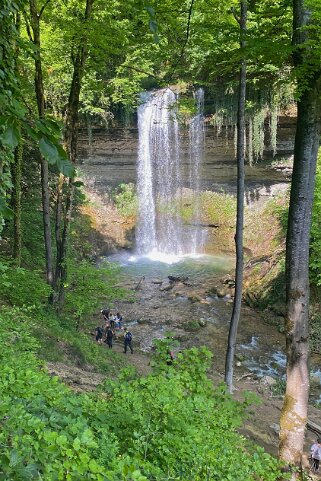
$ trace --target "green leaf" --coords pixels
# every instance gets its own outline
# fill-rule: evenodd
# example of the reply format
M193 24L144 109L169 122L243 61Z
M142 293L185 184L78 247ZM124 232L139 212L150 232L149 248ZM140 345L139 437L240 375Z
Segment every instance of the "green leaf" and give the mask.
M61 172L64 176L68 177L72 177L71 178L75 176L75 169L73 165L69 160L64 158L58 157L57 160L57 167L60 173Z
M149 22L149 27L152 33L156 34L158 29L158 25L156 21L152 19L150 19Z
M153 17L155 16L155 12L154 8L150 6L146 6L145 8L152 18Z
M50 165L53 165L57 163L59 156L57 148L51 141L44 137L43 136L39 142L39 148L41 153Z
M17 146L19 143L21 136L18 128L16 124L12 123L14 124L9 125L6 129L2 135L2 143L6 145L13 148Z
M14 213L12 209L8 207L8 206L4 198L0 198L0 215L5 219L12 219L14 215Z

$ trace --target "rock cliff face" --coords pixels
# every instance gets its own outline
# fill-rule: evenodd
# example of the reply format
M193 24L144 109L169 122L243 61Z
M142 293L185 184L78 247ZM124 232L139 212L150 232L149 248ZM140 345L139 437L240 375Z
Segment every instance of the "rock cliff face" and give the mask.
M88 184L97 192L106 193L121 183L136 182L136 168L138 137L137 128L122 129L118 128L105 129L101 128L93 128L90 143L88 139L87 129L80 130L79 141L79 154L80 168L84 175ZM219 136L212 126L206 126L205 133L204 160L201 175L201 189L236 193L236 167L234 147L234 136L231 128L227 129L223 128ZM256 201L261 196L270 195L279 190L278 185L289 182L289 177L282 172L271 168L269 162L272 158L272 151L267 147L264 153L264 160L246 168L247 202ZM293 151L295 124L295 117L280 117L277 138L278 149L276 158L290 158ZM189 153L188 132L182 130L181 146L183 163L183 178L188 187L187 165Z

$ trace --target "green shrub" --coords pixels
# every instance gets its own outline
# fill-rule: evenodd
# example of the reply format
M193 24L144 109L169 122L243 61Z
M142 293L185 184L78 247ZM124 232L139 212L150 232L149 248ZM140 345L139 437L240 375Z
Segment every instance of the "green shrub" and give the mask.
M73 320L74 326L78 328L83 327L93 313L102 308L105 304L109 305L116 299L124 298L127 292L123 289L114 287L117 281L120 271L117 265L106 262L99 267L85 260L77 261L71 258L68 262L68 281L65 287L65 301L63 307L63 314L68 318Z
M135 217L137 213L138 202L137 197L135 186L133 183L127 183L129 184L121 183L113 193L112 197L115 205L120 214L124 217Z
M39 306L46 303L51 292L51 289L48 285L40 272L35 270L33 271L27 270L23 268L18 268L8 263L3 263L1 266L0 286L1 298L6 302L15 306L28 306L32 305Z

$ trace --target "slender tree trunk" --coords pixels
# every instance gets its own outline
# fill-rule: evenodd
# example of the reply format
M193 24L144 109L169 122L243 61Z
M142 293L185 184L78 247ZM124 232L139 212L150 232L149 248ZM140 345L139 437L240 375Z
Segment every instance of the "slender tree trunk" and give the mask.
M52 249L51 234L50 205L49 178L48 163L41 155L40 161L41 165L42 200L45 250L46 264L46 271L47 281L49 285L53 286L54 279L53 274ZM43 84L42 65L40 53L40 49L41 45L40 40L40 14L38 13L36 0L29 0L32 35L31 39L36 48L35 59L35 88L39 118L42 119L45 115L45 101Z
M240 72L237 123L237 212L235 242L236 246L235 294L228 338L225 369L225 381L228 387L229 392L232 392L233 386L233 377L235 349L238 326L241 310L243 275L243 236L244 214L244 186L245 170L244 166L245 148L245 112L246 90L246 62L243 58L241 65ZM243 50L245 46L245 39L247 16L247 0L241 0L241 6L240 29L241 40L240 45Z
M12 192L12 206L14 214L13 233L13 257L15 260L17 266L20 267L21 263L21 246L22 242L21 221L21 187L22 173L23 151L23 142L21 138L18 146L16 148L14 154L14 162L12 168L12 183L13 187ZM15 64L15 72L18 78L19 72L19 68L18 61L20 50L18 45L16 45L15 52L16 59ZM17 13L16 20L16 30L19 36L20 35L21 21L20 13Z
M57 190L56 219L56 239L57 255L55 275L55 282L58 295L58 304L62 305L64 297L64 285L67 278L67 267L66 263L69 235L69 228L72 215L73 197L73 179L66 179L60 174ZM87 53L88 33L85 27L83 36L80 40L78 48L75 56L72 82L69 96L66 116L64 142L67 151L72 162L76 164L77 154L78 130L78 122L79 100ZM87 27L91 16L93 0L86 0L85 20ZM63 189L65 185L66 194L63 197ZM65 208L63 209L62 204L65 199Z
M286 283L287 303L285 325L287 361L287 374L286 390L280 423L280 456L288 465L301 468L308 405L309 387L309 376L308 361L309 349L308 345L309 327L309 250L310 232L317 157L321 128L321 89L320 72L314 72L311 76L304 79L298 79L298 87L308 79L308 84L304 83L305 88L298 102L298 112L290 202L287 236L286 259ZM304 28L309 22L311 13L306 9L303 0L294 0L294 44L301 45L308 39L308 30ZM300 48L295 51L294 62L296 67L300 67L305 61L304 49ZM301 474L292 474L292 479L301 479Z
M13 186L12 197L12 205L14 213L13 238L13 256L18 267L21 263L21 245L22 241L21 222L21 189L22 169L23 149L22 140L19 144L15 149L14 162L12 173L12 182Z

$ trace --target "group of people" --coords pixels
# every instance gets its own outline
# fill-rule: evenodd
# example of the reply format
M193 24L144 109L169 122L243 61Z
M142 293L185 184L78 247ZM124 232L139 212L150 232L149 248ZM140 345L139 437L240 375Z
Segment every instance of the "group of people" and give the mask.
M97 326L95 330L97 344L101 344L104 342L109 346L107 347L111 349L113 345L113 340L117 338L116 331L121 332L123 329L124 350L125 355L129 348L133 355L132 339L133 337L131 332L129 332L127 328L122 329L122 324L123 318L118 311L115 317L112 312L108 309L104 309L100 312L102 313L105 325L103 326Z

